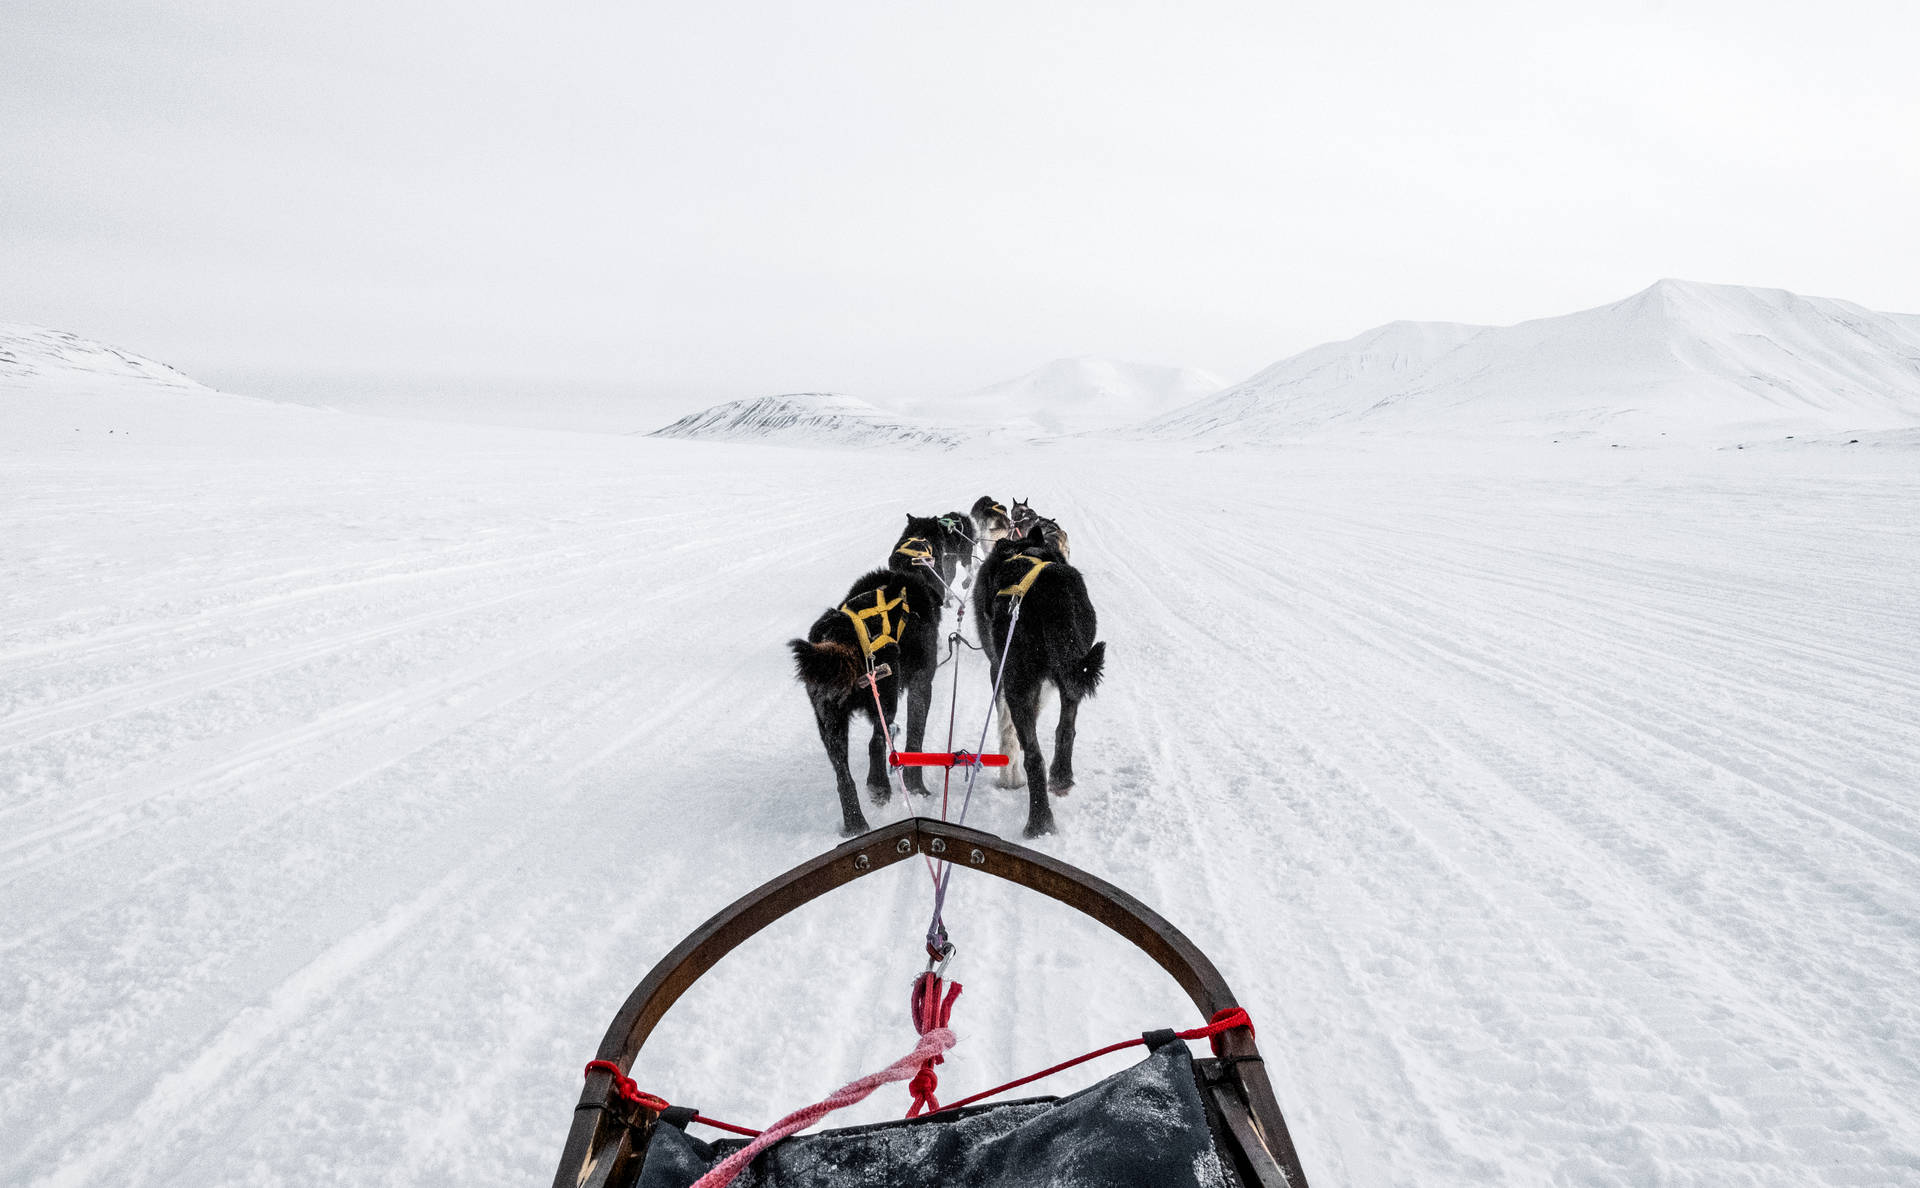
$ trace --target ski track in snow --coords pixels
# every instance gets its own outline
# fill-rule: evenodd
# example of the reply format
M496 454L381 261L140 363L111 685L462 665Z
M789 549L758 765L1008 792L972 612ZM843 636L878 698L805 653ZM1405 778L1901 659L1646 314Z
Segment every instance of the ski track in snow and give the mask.
M1026 494L1068 526L1109 643L1109 681L1082 713L1078 787L1056 805L1063 832L1040 844L1151 902L1213 955L1246 1002L1313 1183L1871 1184L1920 1183L1920 1027L1911 986L1920 970L1920 539L1912 530L1920 472L1899 458L1496 451L1441 463L1381 448L1227 456L1128 446L905 458L339 419L304 420L264 443L20 445L0 459L0 797L0 1181L7 1184L522 1183L550 1178L586 1063L617 1004L657 957L734 896L837 841L831 779L783 646L887 551L903 514L963 509L982 491ZM644 1086L723 1118L762 1124L910 1047L905 1000L929 903L926 868L910 862L799 911L722 964L671 1011L634 1070ZM1193 1024L1192 1008L1147 960L1062 907L960 874L950 899L961 1042L940 1074L948 1098L1153 1026ZM981 782L969 823L1017 836L1026 796ZM984 662L961 659L958 745L973 746L987 698ZM952 678L941 670L929 736L940 747ZM1063 1092L1125 1057L1035 1087ZM867 811L876 825L910 811L900 797ZM904 1110L883 1092L851 1120Z

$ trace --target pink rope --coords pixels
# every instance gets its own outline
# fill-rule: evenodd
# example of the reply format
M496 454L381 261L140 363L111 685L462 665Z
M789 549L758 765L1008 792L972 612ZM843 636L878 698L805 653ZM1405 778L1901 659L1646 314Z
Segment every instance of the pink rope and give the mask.
M887 746L890 758L894 752L893 739L888 722L878 694L878 677L870 670L863 679L863 683L867 684L871 691L882 731L887 740ZM894 765L890 761L889 769Z
M937 1058L957 1041L952 1030L941 1026L923 1034L912 1052L879 1071L847 1084L824 1100L791 1113L764 1131L744 1148L723 1160L693 1184L691 1188L726 1188L756 1155L772 1144L813 1124L830 1112L861 1101L882 1085L910 1079L924 1065Z

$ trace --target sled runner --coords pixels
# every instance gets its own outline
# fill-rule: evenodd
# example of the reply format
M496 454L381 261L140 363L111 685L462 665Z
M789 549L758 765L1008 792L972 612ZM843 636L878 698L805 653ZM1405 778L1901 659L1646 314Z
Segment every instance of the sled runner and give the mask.
M1131 895L1068 864L976 830L929 818L912 818L862 835L772 880L718 912L658 963L627 999L608 1028L586 1081L554 1180L555 1188L687 1188L706 1177L715 1184L733 1168L740 1188L828 1188L936 1184L968 1188L1020 1188L1032 1184L1069 1184L1086 1188L1299 1188L1307 1183L1255 1043L1252 1025L1214 964L1176 928ZM749 1163L735 1157L748 1140L701 1141L686 1132L693 1121L754 1135L643 1092L626 1075L656 1025L679 996L728 952L798 907L857 878L916 856L1008 880L1075 908L1128 939L1172 976L1210 1024L1187 1032L1157 1031L940 1108L934 1100L930 1040L943 1035L959 987L940 1000L940 978L930 971L917 983L913 1011L923 1044L901 1062L840 1092L907 1077L892 1070L926 1057L913 1083L914 1115L903 1121L793 1134L758 1152ZM1142 1061L1070 1096L971 1104L1097 1055L1141 1043L1150 1050ZM1195 1060L1183 1039L1208 1038L1214 1056Z

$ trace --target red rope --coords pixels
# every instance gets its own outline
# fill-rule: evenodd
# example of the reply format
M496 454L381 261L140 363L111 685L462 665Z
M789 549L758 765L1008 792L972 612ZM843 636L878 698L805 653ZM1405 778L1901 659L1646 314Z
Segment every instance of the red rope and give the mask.
M660 1113L670 1108L670 1103L656 1095L640 1090L635 1082L621 1071L618 1065L610 1061L596 1060L585 1065L586 1076L600 1070L611 1074L616 1095L632 1104ZM692 1120L714 1128L750 1137L759 1136L759 1131L711 1119L696 1113Z
M1225 1057L1224 1046L1219 1037L1226 1031L1243 1026L1248 1030L1249 1039L1255 1039L1257 1034L1250 1016L1242 1007L1234 1006L1216 1011L1207 1026L1187 1032L1176 1033L1183 1039L1207 1038L1211 1049L1216 1057Z
M1040 1071L937 1108L941 1111L954 1110L997 1095L1105 1055L1146 1043L1144 1036L1113 1044L1057 1064ZM1216 1012L1207 1026L1174 1033L1182 1040L1208 1039L1216 1057L1225 1054L1219 1036L1226 1031L1244 1025L1252 1036L1254 1031L1251 1019L1242 1007L1229 1007Z
M933 1030L948 1027L954 1004L962 990L962 985L954 981L942 999L942 978L930 970L916 979L910 1002L911 1017L917 1032L924 1035ZM931 1113L941 1108L934 1094L939 1083L933 1066L944 1061L943 1055L936 1054L923 1063L908 1085L913 1101L905 1117L914 1119L924 1111Z

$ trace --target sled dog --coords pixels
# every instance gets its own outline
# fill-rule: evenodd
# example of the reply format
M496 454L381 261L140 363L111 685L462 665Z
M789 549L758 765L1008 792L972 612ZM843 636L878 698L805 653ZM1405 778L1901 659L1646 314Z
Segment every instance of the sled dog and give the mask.
M1024 536L1007 536L996 543L976 576L975 617L980 640L988 655L992 679L998 683L1002 750L1013 759L1001 775L1001 786L1018 787L1023 779L1029 790L1029 814L1024 833L1029 838L1055 829L1048 793L1063 794L1074 784L1072 759L1079 703L1093 694L1104 674L1105 644L1096 641L1097 617L1081 575L1037 528ZM1037 730L1042 693L1049 686L1059 694L1059 710L1051 767L1041 752Z
M835 775L846 837L868 830L847 757L850 721L861 715L871 723L866 784L874 804L885 804L891 797L887 760L890 740L881 724L882 712L890 725L896 721L899 691L905 685L908 703L906 750L921 750L938 653L941 595L924 570L906 571L884 568L867 573L853 583L842 603L821 613L804 638L789 641L797 677L807 690L821 740ZM919 768L907 768L908 790L925 793Z
M1025 536L1038 527L1046 538L1048 544L1059 552L1064 560L1071 560L1070 546L1066 532L1055 520L1039 515L1026 500L1016 500L1009 514L1014 535Z
M973 503L970 515L974 528L974 535L980 554L984 557L994 543L1006 536L1011 530L1010 511L991 496L983 495Z

